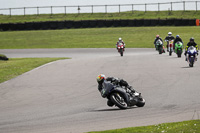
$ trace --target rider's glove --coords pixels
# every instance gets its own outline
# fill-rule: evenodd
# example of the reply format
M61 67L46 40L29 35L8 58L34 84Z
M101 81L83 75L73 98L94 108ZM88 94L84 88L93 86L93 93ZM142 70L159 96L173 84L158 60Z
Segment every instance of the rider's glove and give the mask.
M127 87L131 92L135 93L135 91L132 86L127 86Z

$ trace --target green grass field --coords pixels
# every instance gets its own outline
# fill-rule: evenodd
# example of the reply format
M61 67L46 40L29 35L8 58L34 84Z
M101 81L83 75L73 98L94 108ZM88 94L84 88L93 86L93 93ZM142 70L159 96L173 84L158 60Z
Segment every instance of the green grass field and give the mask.
M14 31L0 32L0 49L16 49L39 48L113 48L118 40L121 36L125 43L127 48L151 48L155 46L153 44L156 34L160 34L160 36L164 39L168 32L171 31L175 37L178 33L185 43L186 44L189 40L190 37L194 37L197 44L200 43L200 27L192 26L194 27L134 27L112 28L99 28L77 29L51 30L33 31Z
M19 75L20 75L35 68L47 63L58 60L63 59L67 59L65 58L12 58L10 59L8 60L10 61L1 61L0 59L0 83L1 83L8 80L18 76Z
M52 14L54 15L49 14L33 15L25 15L27 16L21 15L10 16L8 15L0 15L0 23L19 23L30 22L49 21L55 21L72 20L76 20L74 21L81 20L95 20L122 19L154 19L161 18L159 19L171 18L175 18L194 19L199 18L200 14L200 11L159 11L161 12L155 11L146 11L148 12L140 11L134 11L134 13L133 14L131 10L130 12L121 12L120 14L118 13L106 13L108 14L102 13L96 13L92 14L90 13L72 14Z
M88 132L91 133L200 133L200 120L191 120L193 121L188 121L172 123L166 123L157 125L147 126L139 127L135 127L120 129L104 131L94 132Z

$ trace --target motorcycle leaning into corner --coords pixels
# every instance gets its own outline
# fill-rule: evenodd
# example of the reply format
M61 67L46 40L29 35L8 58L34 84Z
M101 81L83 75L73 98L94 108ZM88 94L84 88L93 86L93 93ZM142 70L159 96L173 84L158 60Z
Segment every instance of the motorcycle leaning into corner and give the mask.
M156 49L159 53L160 54L165 53L165 52L163 43L160 39L156 41Z
M127 109L131 107L136 105L138 107L143 107L145 104L145 100L142 98L141 93L139 93L135 91L134 93L132 92L127 88L122 88L121 86L117 85L114 84L107 81L106 80L103 84L104 88L101 91L101 96L108 99L108 103L106 104L111 107L115 105L116 106L121 109Z
M179 41L176 43L175 44L175 52L179 58L180 58L183 52L183 43Z
M118 43L117 45L117 49L121 56L123 56L123 54L125 47L123 43Z
M188 62L190 67L193 67L195 62L197 61L197 54L198 54L197 50L194 46L190 46L187 51L186 57L186 61Z

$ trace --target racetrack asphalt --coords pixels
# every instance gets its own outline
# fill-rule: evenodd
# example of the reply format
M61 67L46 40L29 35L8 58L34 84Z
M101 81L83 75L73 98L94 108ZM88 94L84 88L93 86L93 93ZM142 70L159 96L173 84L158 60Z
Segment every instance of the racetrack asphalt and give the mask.
M200 63L198 60L192 69L190 68L184 57L179 58L174 54L170 57L167 53L160 55L153 49L127 49L124 54L124 58L120 56L115 49L50 49L0 50L0 54L6 54L9 58L34 57L70 57L73 59L62 60L56 61L42 66L10 80L0 84L0 133L78 133L129 127L151 125L168 122L175 122L195 119L199 119L200 115L200 88L199 84L200 78ZM116 107L108 107L106 104L107 99L103 99L98 91L96 79L97 75L102 73L108 76L112 76L122 78L135 88L137 91L141 92L146 101L146 106L139 108L135 107L125 110L121 110Z

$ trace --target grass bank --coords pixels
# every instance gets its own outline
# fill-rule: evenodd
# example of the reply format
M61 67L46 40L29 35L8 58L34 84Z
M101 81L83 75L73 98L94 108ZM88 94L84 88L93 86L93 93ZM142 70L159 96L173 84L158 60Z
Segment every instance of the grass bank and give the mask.
M164 38L166 37L168 32L171 31L175 37L178 33L185 43L186 44L189 40L190 37L194 37L198 45L200 41L199 35L200 37L199 27L194 26L192 27L174 27L132 27L110 28L99 28L77 29L51 30L31 31L14 31L0 32L0 49L11 49L44 48L111 48L115 47L115 45L119 37L121 37L127 45L127 48L150 48L154 47L153 44L156 34L160 34L161 37Z
M0 59L0 83L1 83L8 80L18 76L19 75L20 75L35 68L47 63L58 60L63 59L67 59L65 58L12 58L10 59L8 60L10 61L1 61Z
M161 12L155 11L146 11L148 12L140 11L134 11L133 14L131 10L130 12L112 13L96 13L90 14L92 13L71 14L56 14L50 15L52 14L31 15L25 15L27 16L21 15L16 15L12 16L6 15L0 15L0 23L17 23L32 22L51 21L57 21L72 20L76 21L81 20L104 20L117 19L115 20L122 19L156 19L161 18L159 19L174 18L195 19L200 17L200 11L159 11Z
M172 123L166 123L157 125L147 126L139 127L135 127L120 129L111 130L95 132L88 132L91 133L200 133L200 120L191 120L193 121L188 121Z

